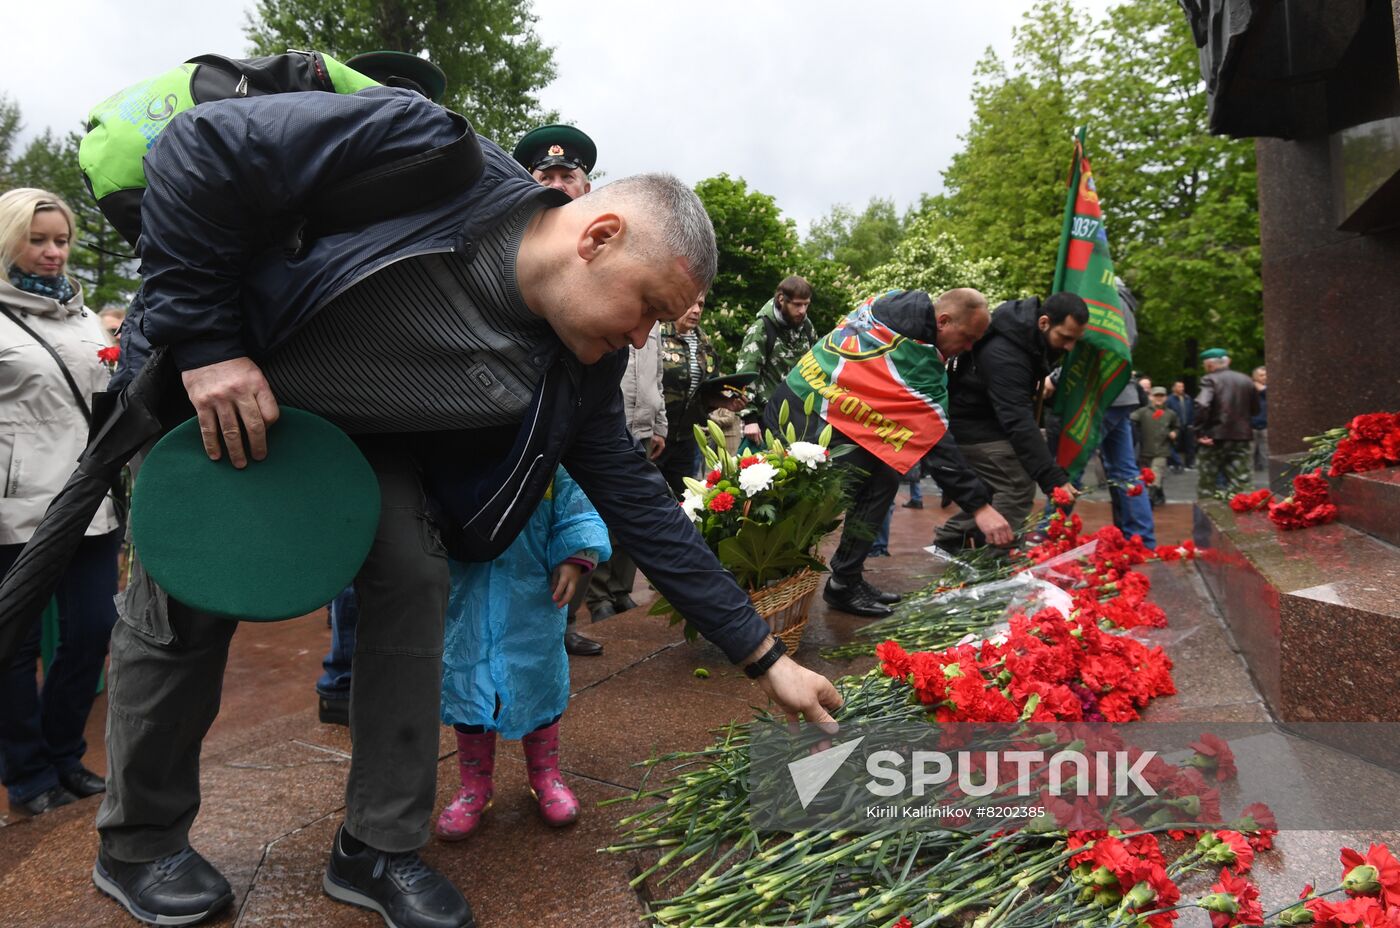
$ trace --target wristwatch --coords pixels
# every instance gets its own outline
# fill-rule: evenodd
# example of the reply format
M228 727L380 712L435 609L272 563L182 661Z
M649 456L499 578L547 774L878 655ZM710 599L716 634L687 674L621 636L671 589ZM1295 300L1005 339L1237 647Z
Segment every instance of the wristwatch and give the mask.
M743 668L746 675L752 679L758 679L771 668L781 656L787 653L788 649L782 638L775 637L773 646L761 656Z

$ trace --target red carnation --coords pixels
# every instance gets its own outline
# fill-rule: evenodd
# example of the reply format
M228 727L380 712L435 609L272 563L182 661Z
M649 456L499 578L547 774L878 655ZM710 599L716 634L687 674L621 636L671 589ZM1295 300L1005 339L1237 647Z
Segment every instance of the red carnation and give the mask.
M113 345L97 349L97 356L100 361L110 364L114 364L119 361L121 350L120 346Z
M1150 468L1144 467L1141 471L1141 479L1144 484L1149 485L1153 485L1156 481L1157 477L1154 471Z
M731 510L735 503L736 499L734 495L726 491L722 491L714 495L710 500L707 507L714 512L723 512Z
M1204 861L1214 864L1223 864L1233 867L1236 873L1242 873L1251 868L1256 853L1244 835L1232 830L1217 830L1203 835L1198 841L1197 847L1203 854Z
M912 928L913 924L911 918L906 915L900 918L897 922L895 922L891 928Z
M884 673L891 677L902 680L907 679L911 671L910 657L896 641L888 640L876 646L875 655L880 662Z
M1364 472L1385 467L1385 451L1382 444L1354 438L1346 438L1339 443L1334 454L1329 476L1335 476L1352 472Z
M1194 766L1208 773L1213 771L1218 782L1223 782L1236 776L1237 772L1233 753L1226 741L1211 733L1203 733L1198 741L1188 745L1197 753L1190 762Z
M1074 498L1072 494L1062 486L1054 489L1051 495L1052 500L1055 505L1064 508L1068 508L1074 506Z
M1352 438L1358 438L1374 442L1382 441L1394 426L1394 417L1388 413L1369 413L1354 417L1349 424L1349 430Z
M1136 497L1142 495L1143 491L1143 486L1140 484L1135 484L1126 490L1127 495L1131 497Z
M761 457L757 455L749 455L740 459L739 464L740 470L762 461Z
M1342 848L1340 857L1344 870L1343 886L1353 895L1380 896L1387 907L1400 905L1400 864L1384 844L1372 844L1364 856L1350 848ZM1369 871L1358 872L1359 868L1371 868L1374 872L1374 879ZM1374 884L1376 888L1372 889L1370 884Z
M1263 913L1259 900L1259 890L1255 885L1226 868L1221 873L1220 879L1211 887L1212 893L1197 903L1209 912L1213 928L1232 928L1239 925L1263 925Z
M1323 477L1320 468L1312 473L1298 475L1293 480L1294 490L1294 497L1302 509L1311 509L1329 502L1329 485L1327 479Z
M1391 464L1400 463L1400 428L1398 428L1387 435L1381 444L1382 451L1382 455L1386 462Z
M1265 803L1254 803L1244 808L1240 818L1231 823L1232 828L1245 834L1251 845L1257 851L1267 850L1272 847L1272 839L1277 834L1278 826L1275 816Z
M722 479L722 473L720 469L714 469L706 475L706 483L707 487L712 487Z
M1249 493L1237 493L1229 502L1230 508L1237 513L1241 513L1263 509L1272 500L1272 492L1265 488Z
M1159 419L1163 417L1165 410L1161 409L1153 410L1152 417L1154 419Z

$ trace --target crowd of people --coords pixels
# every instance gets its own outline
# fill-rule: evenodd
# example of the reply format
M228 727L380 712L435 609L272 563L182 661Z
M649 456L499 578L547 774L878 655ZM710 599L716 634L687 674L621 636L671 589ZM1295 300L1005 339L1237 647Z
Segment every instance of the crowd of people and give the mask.
M332 898L375 911L399 928L462 928L475 924L466 898L417 853L432 834L458 841L474 833L491 804L497 739L520 740L541 820L562 827L581 813L559 762L569 693L567 656L603 653L577 626L633 609L638 571L790 717L828 725L841 699L828 681L793 661L675 503L702 465L694 427L715 421L733 449L762 446L785 408L796 434L810 440L831 426L851 498L823 596L830 607L864 617L886 616L901 597L866 580L866 558L888 552L888 526L902 482L919 508L924 475L957 510L932 539L942 548L1008 547L1033 524L1037 491L1078 496L1081 485L1057 463L1041 417L1059 365L1090 322L1085 300L1069 292L990 305L976 289L894 291L859 305L820 338L809 315L814 288L799 275L780 280L726 364L702 323L718 255L712 226L696 194L669 174L640 175L591 189L598 148L574 126L541 126L506 153L431 101L443 88L417 58L396 75L392 56L371 61L383 86L336 94L285 93L202 104L167 123L147 154L140 208L141 291L128 309L90 310L66 266L76 228L70 207L52 193L25 187L0 195L0 398L0 464L7 475L0 511L0 570L14 564L87 443L94 393L125 388L155 351L174 359L208 458L246 469L278 455L268 436L285 404L322 415L352 437L380 484L379 522L365 564L329 605L330 646L315 688L321 722L348 725L353 739L345 818L332 843L322 887ZM223 671L235 621L170 597L132 550L120 619L113 603L126 500L116 491L93 514L55 592L60 644L38 688L39 622L4 667L0 770L12 809L32 815L101 793L93 882L140 921L192 925L230 904L231 886L188 840L200 803L199 748L219 709ZM1200 469L1202 496L1229 492L1249 477L1250 453L1267 456L1263 368L1250 381L1217 349L1205 352L1200 394L1130 385L1105 413L1103 447L1109 478L1131 486L1140 466ZM390 210L268 252L263 227L322 188L400 158L465 147L481 167L474 183L451 186L406 212ZM83 766L83 733L110 645L106 780ZM434 809L439 724L455 732L460 787L444 808ZM1150 501L1124 495L1124 527L1153 545ZM346 373L339 332L377 346ZM861 381L842 376L873 356L885 360ZM301 132L272 140L265 125L299 125ZM129 464L138 476L150 446Z

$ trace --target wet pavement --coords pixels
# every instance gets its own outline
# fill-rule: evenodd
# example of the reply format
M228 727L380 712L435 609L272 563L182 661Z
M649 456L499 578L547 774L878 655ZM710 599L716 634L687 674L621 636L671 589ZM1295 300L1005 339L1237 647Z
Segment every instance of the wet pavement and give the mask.
M471 899L482 928L633 925L642 913L640 898L627 884L638 863L628 856L597 853L616 838L627 804L597 808L595 802L628 794L643 778L635 764L655 753L705 746L714 727L751 716L751 707L766 702L760 691L707 643L687 644L678 628L645 614L645 607L581 629L606 645L602 657L571 659L574 698L562 723L562 763L585 808L575 827L551 830L536 815L518 745L499 745L495 804L478 833L460 845L431 841L423 856L453 879ZM378 926L378 916L330 901L319 888L330 840L342 816L349 745L347 729L318 724L313 686L328 639L323 611L297 620L245 625L235 637L225 683L223 708L205 744L202 766L204 802L192 834L193 844L228 877L236 893L235 906L209 924L225 926ZM28 821L0 807L0 887L0 926L103 926L136 924L93 886L88 876L96 849L95 797ZM1170 615L1172 628L1159 634L1175 662L1179 694L1152 704L1149 721L1263 721L1268 713L1193 565L1150 565L1155 599ZM890 557L870 559L867 577L885 589L908 590L922 585L931 574L930 558L921 550L946 514L930 494L924 510L896 509ZM1330 885L1340 835L1287 835L1259 863L1266 901L1288 902L1306 878ZM817 655L822 648L845 640L861 620L827 610L818 595L798 659L831 675L865 670L872 660L828 663ZM1159 539L1174 541L1191 537L1192 507L1174 502L1157 511ZM451 734L444 730L439 775L439 808L455 791L456 773ZM102 728L106 705L100 697L89 725L88 766L105 772ZM1108 519L1108 504L1089 500L1078 507L1090 531ZM645 604L652 596L641 580L634 597ZM1182 924L1199 923L1189 912Z

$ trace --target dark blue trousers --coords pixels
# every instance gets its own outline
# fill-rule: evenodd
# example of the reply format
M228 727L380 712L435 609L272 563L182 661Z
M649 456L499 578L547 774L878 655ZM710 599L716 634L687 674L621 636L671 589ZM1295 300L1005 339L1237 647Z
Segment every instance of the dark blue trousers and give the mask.
M57 649L40 688L36 682L36 666L40 654L41 620L36 620L12 661L0 673L0 779L7 789L11 803L24 802L58 785L58 775L78 769L86 750L84 731L96 694L116 616L117 560L123 532L117 531L83 539L56 592L60 633ZM0 575L7 571L24 545L0 545Z

